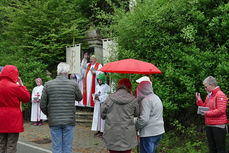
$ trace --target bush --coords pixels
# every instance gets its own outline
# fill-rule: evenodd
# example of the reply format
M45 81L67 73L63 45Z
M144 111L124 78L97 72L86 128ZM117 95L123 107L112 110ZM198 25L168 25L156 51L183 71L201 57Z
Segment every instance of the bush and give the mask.
M202 118L196 115L196 108L195 92L200 92L204 100L206 93L201 82L209 75L216 77L222 90L229 95L229 84L227 80L229 79L229 65L228 44L229 22L228 18L229 4L223 1L199 0L201 1L191 0L184 1L182 0L153 0L144 0L143 3L138 3L138 5L133 13L117 10L113 20L113 24L111 28L112 33L112 37L116 37L119 45L116 60L128 58L132 58L152 63L162 71L162 74L153 75L152 80L155 92L162 100L164 107L164 117L167 129L175 119L180 121L184 126L199 122ZM134 82L140 75L132 75L131 78Z
M70 1L66 0L42 0L27 1L29 0L21 1L16 1L10 0L4 3L1 0L0 5L0 20L1 18L0 25L3 25L3 27L0 31L1 32L0 39L0 49L3 45L6 49L5 53L15 53L20 51L19 58L26 54L28 59L32 57L32 59L38 61L43 64L48 65L47 69L55 75L56 69L56 65L60 62L65 61L66 52L65 54L66 46L72 45L73 40L79 43L84 39L86 30L87 30L88 26L87 20L80 10L80 3L83 3L79 0L74 0Z

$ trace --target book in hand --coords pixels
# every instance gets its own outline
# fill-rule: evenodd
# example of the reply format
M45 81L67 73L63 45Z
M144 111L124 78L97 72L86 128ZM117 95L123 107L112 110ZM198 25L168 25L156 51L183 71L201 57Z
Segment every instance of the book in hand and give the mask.
M39 97L37 96L36 95L33 99L34 104L35 103L40 101L38 101L39 99Z
M35 101L39 99L39 97L34 97L33 100L35 100Z
M209 111L210 110L209 107L198 106L197 114L202 114L201 110L202 111Z

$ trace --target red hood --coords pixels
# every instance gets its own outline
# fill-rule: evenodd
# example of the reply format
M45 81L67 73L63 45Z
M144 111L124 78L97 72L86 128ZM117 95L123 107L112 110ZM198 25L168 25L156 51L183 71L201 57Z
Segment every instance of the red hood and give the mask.
M14 82L16 83L18 80L19 73L17 67L12 65L5 65L0 74L0 78L8 78Z

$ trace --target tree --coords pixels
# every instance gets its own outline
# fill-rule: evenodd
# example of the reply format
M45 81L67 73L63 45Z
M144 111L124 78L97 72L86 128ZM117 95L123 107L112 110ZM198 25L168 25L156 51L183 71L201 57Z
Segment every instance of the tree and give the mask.
M197 91L201 92L203 100L206 94L202 85L202 80L211 75L216 77L223 91L227 94L229 93L229 83L227 83L229 70L228 40L229 24L228 16L229 2L223 1L199 0L201 1L189 0L185 1L181 0L153 0L144 0L144 2L138 5L133 13L117 10L114 15L113 24L110 31L113 31L112 36L117 38L118 46L117 59L133 58L153 63L162 71L162 75L155 75L152 80L155 91L162 99L164 107L164 114L166 123L171 123L176 119L188 124L198 119L196 115L195 92ZM133 79L137 79L136 75Z
M13 47L10 52L16 53L19 49L22 54L26 54L28 58L33 57L33 59L40 62L48 65L48 71L54 72L56 68L57 63L65 60L65 47L71 45L74 37L76 42L84 38L85 33L87 29L87 19L83 16L79 10L79 1L77 0L70 1L66 0L37 0L33 1L25 0L23 1L9 2L7 8L11 12L7 17L9 21L7 26L7 30L3 31L3 35L8 36L4 43L9 43Z
M1 0L0 4L0 65L2 66L11 64L16 66L19 70L23 82L31 92L35 84L35 78L41 77L45 82L49 79L46 75L46 69L56 75L56 65L61 61L65 61L65 47L71 45L74 37L76 42L80 42L83 39L88 26L88 19L80 12L80 0L74 0L70 1L66 0L36 0L32 1L28 0ZM29 108L29 105L24 106Z

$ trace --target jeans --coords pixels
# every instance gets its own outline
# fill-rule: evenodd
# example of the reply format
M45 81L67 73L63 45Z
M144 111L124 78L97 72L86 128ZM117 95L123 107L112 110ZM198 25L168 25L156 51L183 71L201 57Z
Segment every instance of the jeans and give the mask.
M50 127L50 130L52 138L52 152L55 153L72 153L72 147L74 134L74 130L75 126L69 125L61 125L59 126L54 126Z
M206 134L207 136L209 149L210 153L226 153L226 128L211 127L207 126L206 129Z
M162 137L162 134L160 135L148 137L141 137L140 140L140 153L155 153L156 146L157 146L159 142Z

